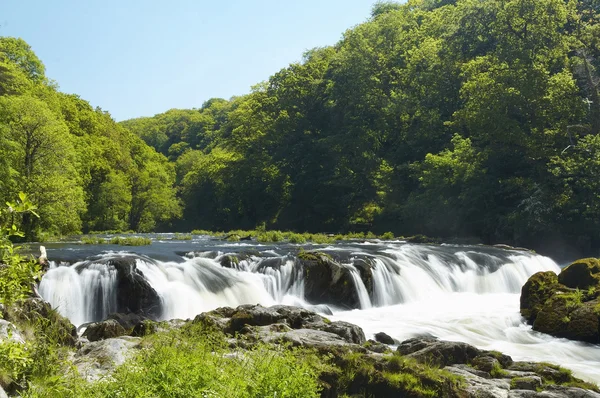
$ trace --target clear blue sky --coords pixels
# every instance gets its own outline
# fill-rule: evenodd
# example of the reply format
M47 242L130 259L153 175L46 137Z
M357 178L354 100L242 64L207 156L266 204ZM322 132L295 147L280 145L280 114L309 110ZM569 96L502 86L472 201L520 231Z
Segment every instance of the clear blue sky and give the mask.
M174 108L200 107L204 101L212 97L228 98L250 92L251 86L264 80L290 63L300 61L303 51L315 47L335 44L346 30L368 19L374 0L231 0L227 1L179 0L0 0L0 36L20 37L27 41L45 65L47 76L57 82L63 92L79 94L85 100L110 112L116 120L152 115Z

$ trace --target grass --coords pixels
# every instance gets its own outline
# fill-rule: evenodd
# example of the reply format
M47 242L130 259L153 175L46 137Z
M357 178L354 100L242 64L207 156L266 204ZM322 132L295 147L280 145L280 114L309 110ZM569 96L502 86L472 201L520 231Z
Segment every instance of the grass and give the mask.
M318 397L320 389L318 376L321 365L317 356L311 351L259 344L247 350L240 349L231 351L223 334L198 324L188 323L181 329L144 337L142 347L135 356L116 369L110 378L106 378L94 383L89 383L72 373L62 378L58 388L47 389L36 386L25 393L23 397L116 397L120 396L131 397L238 397L242 398L275 397Z

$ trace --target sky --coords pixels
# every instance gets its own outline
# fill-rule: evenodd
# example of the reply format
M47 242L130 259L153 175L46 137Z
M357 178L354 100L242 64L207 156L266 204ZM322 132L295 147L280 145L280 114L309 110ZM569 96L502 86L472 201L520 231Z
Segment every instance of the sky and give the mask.
M63 92L75 94L110 113L117 121L160 113L172 108L199 108L205 100L215 97L228 98L250 92L252 86L263 81L291 63L299 61L306 50L316 47L332 45L341 39L344 31L368 19L374 0L195 0L0 0L0 36L23 37L46 66L46 76L57 82Z

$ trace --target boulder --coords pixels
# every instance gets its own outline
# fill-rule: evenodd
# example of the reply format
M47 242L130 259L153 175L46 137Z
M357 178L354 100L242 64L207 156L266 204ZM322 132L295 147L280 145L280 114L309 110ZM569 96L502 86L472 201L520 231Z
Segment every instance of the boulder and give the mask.
M558 278L558 282L570 288L587 289L591 287L600 287L600 260L593 258L584 258L586 259L581 259L574 262L562 270Z
M415 338L404 341L398 346L397 351L402 355L413 358L421 362L437 365L442 367L453 364L465 364L470 363L476 357L483 353L482 351L468 344L460 342L441 341L435 338L423 337L425 338Z
M537 331L555 336L597 344L600 343L600 260L588 258L575 261L567 267L557 276L552 272L540 272L533 275L522 288L521 297L521 313L533 327Z
M131 329L142 322L147 319L147 318L142 315L133 313L126 313L128 314L120 313L114 313L109 315L107 319L112 319L116 321L125 329Z
M297 258L302 271L304 281L305 297L309 302L316 304L325 303L352 309L360 308L360 302L355 283L352 277L350 268L335 261L330 255L319 252L300 252Z
M104 321L88 324L83 336L87 338L91 342L112 338L128 335L128 333L115 319L109 319Z
M106 260L107 264L113 266L117 271L117 312L122 313L131 313L140 314L152 319L156 320L160 317L162 304L158 294L137 268L136 263L136 257L130 256L124 256Z
M141 339L137 337L118 337L84 344L75 354L73 361L78 370L79 374L89 381L96 381L106 376L112 372L116 366L123 364L128 357L132 354L132 350L139 347Z
M533 323L548 297L558 288L558 278L556 274L550 270L546 272L539 272L530 277L521 290L520 303L520 311L522 316L526 318L528 322Z
M395 340L390 336L383 332L379 332L374 335L376 341L381 343L391 345L395 344Z

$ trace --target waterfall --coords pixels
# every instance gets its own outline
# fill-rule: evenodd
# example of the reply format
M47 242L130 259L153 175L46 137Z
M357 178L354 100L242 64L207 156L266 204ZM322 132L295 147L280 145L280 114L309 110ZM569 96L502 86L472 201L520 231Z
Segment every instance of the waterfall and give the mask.
M370 248L331 247L326 249L334 258L338 257L340 270L347 270L349 279L347 289L354 289L360 309L421 301L452 292L491 293L518 293L529 276L536 272L550 270L558 272L559 268L551 259L530 253L488 249L435 247L404 244L396 244ZM301 262L291 252L279 254L271 249L256 254L245 256L240 261L230 261L231 269L221 265L224 256L236 256L232 252L209 251L186 255L181 261L164 262L130 253L120 253L135 259L135 267L161 299L161 319L190 318L199 313L223 306L260 303L267 306L278 303L305 306L324 304L319 302L307 303ZM42 280L39 292L60 312L77 324L104 319L110 314L117 311L117 270L106 260L114 257L116 253L106 253L91 260L81 261L69 266L52 266ZM369 259L373 285L368 289L357 264L358 259L363 262ZM335 308L338 303L330 302L328 306Z
M69 265L53 265L40 282L40 294L76 325L99 320L131 304L131 297L125 293L121 266L130 266L158 301L160 310L155 317L162 319L193 318L196 314L223 306L259 303L263 305L283 304L302 306L328 315L331 319L352 322L362 327L368 337L383 331L399 341L419 335L433 335L446 340L463 341L483 349L497 350L512 356L516 360L550 361L567 366L579 376L599 383L600 348L534 332L519 314L519 290L532 274L542 271L561 271L550 258L523 251L514 251L482 246L431 246L399 243L344 243L315 249L329 255L334 261L325 262L332 272L329 276L322 264L313 269L321 277L332 279L323 285L308 279L310 270L298 256L298 247L293 245L268 246L224 243L219 245L203 240L191 242L175 256L168 243L153 243L152 248L140 248L140 254L107 252ZM332 299L331 293L341 293L337 298L352 300L355 310ZM331 291L315 294L315 286ZM48 245L50 259L58 253ZM73 248L68 248L68 257L73 259ZM325 299L310 301L307 297L321 297ZM88 248L81 257L87 257L91 254ZM306 245L308 251L316 247ZM170 258L161 262L156 258Z

